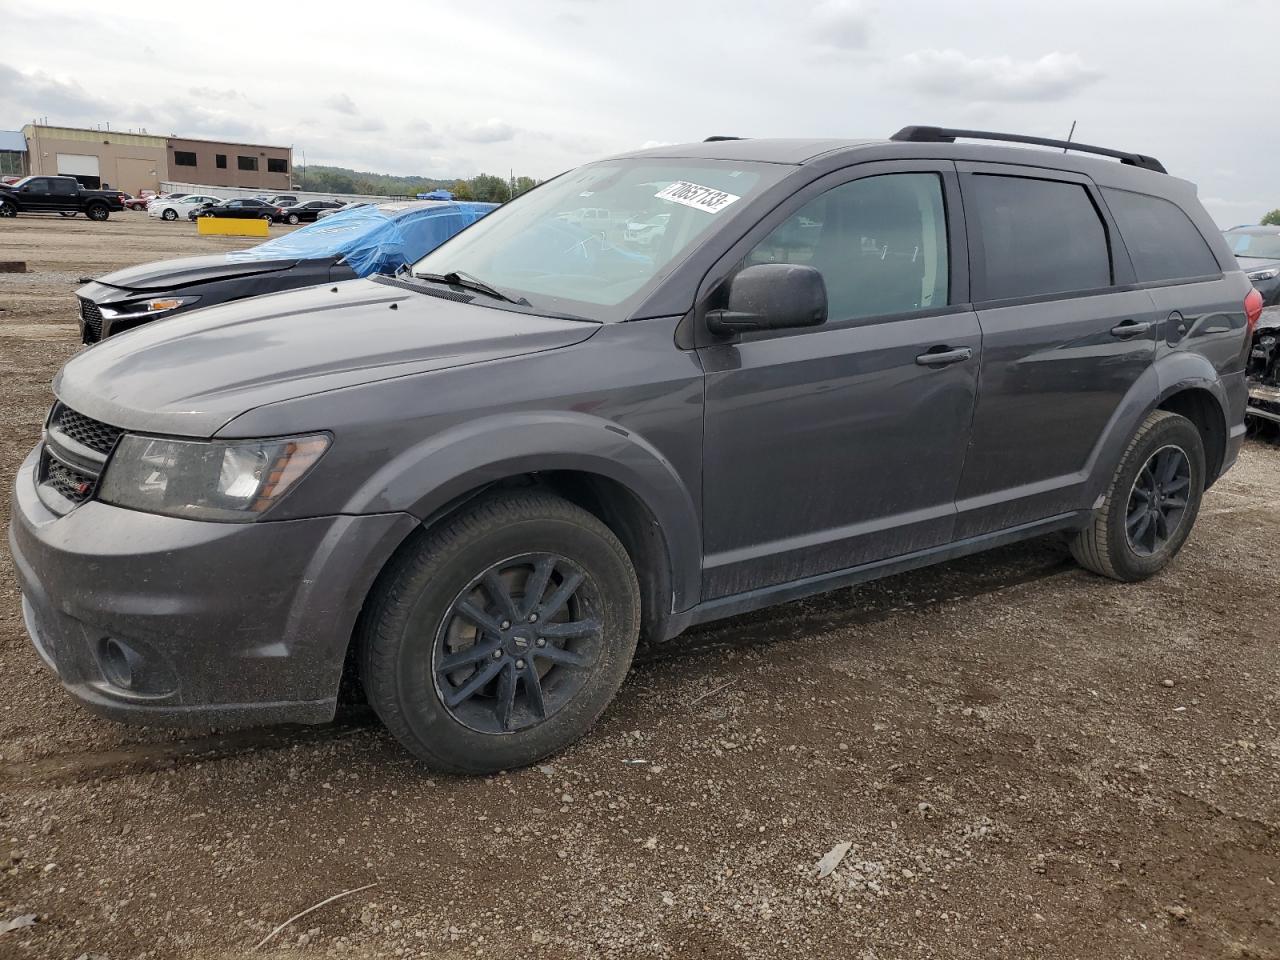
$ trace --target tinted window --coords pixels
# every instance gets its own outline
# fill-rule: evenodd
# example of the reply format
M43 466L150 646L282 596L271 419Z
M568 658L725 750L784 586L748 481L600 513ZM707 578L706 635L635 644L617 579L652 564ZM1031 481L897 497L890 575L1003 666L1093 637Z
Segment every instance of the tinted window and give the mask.
M912 173L869 177L838 186L815 198L780 225L749 254L745 263L792 263L813 266L822 272L828 293L828 316L833 321L877 315L903 313L947 304L949 270L945 213L940 179L936 174Z
M279 173L287 173L286 162L283 158L268 158L267 163L268 172Z
M55 178L48 181L51 185L51 193L58 195L73 195L77 193L78 185L74 179L66 178Z
M1115 189L1104 189L1103 194L1132 260L1139 281L1157 281L1219 275L1221 271L1206 241L1184 212L1174 203L1157 197Z
M225 169L227 166L227 157L223 154L215 154L215 164L218 169Z
M25 187L30 193L45 194L50 192L48 179L42 178L34 178L25 183Z
M969 178L965 210L973 209L986 261L975 270L976 297L988 300L1030 297L1110 287L1112 280L1105 227L1085 187L1078 184L1008 176L976 175Z
M238 164L238 169L245 171L256 171L258 168L258 161L256 157L239 155L237 158Z
M176 166L184 166L195 167L197 164L196 155L194 152L182 151L174 151L174 162Z

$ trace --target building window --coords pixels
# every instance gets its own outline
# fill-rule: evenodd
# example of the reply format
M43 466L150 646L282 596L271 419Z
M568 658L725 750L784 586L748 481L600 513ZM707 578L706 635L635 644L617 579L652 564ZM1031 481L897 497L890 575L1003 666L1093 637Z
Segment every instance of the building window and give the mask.
M268 158L267 163L268 172L273 173L287 173L287 169L286 160L282 158Z
M215 164L218 169L226 169L227 165L227 156L224 154L215 154Z
M258 161L257 157L240 155L237 157L238 165L238 169L242 171L258 171Z
M175 151L174 156L174 162L175 166L182 166L193 167L197 166L196 152L180 151Z

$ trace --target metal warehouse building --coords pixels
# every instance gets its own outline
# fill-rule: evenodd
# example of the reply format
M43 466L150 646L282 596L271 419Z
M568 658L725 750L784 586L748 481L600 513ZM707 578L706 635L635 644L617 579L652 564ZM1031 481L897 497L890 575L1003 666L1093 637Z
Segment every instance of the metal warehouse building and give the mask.
M155 136L150 134L29 124L20 131L26 152L26 169L18 173L75 176L85 187L108 187L135 194L144 189L159 190L162 181L197 182L205 185L277 190L288 190L292 171L292 150L285 147ZM0 140L0 163L4 163L5 145L8 141Z

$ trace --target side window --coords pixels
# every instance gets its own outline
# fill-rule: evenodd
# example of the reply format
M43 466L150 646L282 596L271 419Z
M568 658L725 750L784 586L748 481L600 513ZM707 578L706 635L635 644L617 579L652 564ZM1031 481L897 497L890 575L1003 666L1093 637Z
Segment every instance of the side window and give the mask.
M1160 281L1221 275L1221 268L1201 233L1183 211L1175 204L1162 198L1111 188L1103 188L1103 195L1132 259L1139 281Z
M244 206L243 202L239 200L234 200L227 204L228 208L238 209Z
M747 255L745 265L764 263L789 263L813 266L822 273L827 289L830 321L836 321L921 310L948 304L949 272L946 217L940 176L930 173L876 175L838 186L813 199L774 230Z
M50 192L55 195L65 196L76 195L78 188L78 184L73 179L65 178L55 178L49 181L52 188Z
M42 195L46 195L50 193L49 180L45 178L34 178L27 184L26 188L30 193Z
M1087 190L1081 184L1010 176L976 174L969 177L965 209L974 211L986 263L975 265L975 297L996 300L1058 294L1105 288L1113 284L1106 228Z

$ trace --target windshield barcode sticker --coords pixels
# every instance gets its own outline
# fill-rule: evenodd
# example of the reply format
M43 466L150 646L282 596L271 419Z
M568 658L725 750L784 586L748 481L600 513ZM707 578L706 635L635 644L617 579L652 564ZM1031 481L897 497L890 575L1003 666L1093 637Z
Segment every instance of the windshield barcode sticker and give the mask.
M739 196L690 182L676 181L654 195L659 199L667 200L710 213L717 213L740 198Z

